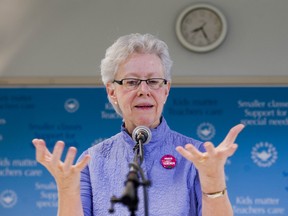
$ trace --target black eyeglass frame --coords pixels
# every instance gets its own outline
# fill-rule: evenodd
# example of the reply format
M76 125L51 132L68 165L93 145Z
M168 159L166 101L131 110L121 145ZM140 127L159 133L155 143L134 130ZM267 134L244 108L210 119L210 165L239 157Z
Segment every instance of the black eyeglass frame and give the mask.
M147 85L153 89L155 89L155 88L154 88L149 85L149 81L158 80L156 81L160 80L163 81L163 85L165 85L169 82L166 79L162 78L151 78L143 80L144 79L132 78L125 78L121 80L113 80L112 84L113 83L116 83L120 85L123 85L123 81L128 80L130 80L137 81L137 85L133 86L130 86L130 87L135 88L136 88L141 85L142 82L145 81ZM161 86L162 88L161 83L158 88L156 88L157 89L161 88ZM130 88L129 87L124 85L126 87Z

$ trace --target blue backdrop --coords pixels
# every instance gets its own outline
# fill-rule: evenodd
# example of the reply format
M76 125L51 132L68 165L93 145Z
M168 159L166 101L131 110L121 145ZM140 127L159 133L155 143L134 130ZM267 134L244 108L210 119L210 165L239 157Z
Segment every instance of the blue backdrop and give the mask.
M229 195L236 215L288 215L288 144L287 140L288 126L288 87L173 87L165 107L164 115L171 128L182 133L200 140L211 140L216 145L221 142L231 127L241 122L247 125L236 141L239 145L237 152L226 162L226 176ZM57 207L57 190L53 179L43 166L35 162L35 149L31 142L34 137L46 139L48 147L52 149L56 140L64 140L67 146L74 146L78 148L78 155L87 148L120 131L121 120L107 100L105 88L74 87L56 88L45 87L41 88L26 87L28 88L0 88L0 216L21 215L27 216L38 215L46 216L56 215Z

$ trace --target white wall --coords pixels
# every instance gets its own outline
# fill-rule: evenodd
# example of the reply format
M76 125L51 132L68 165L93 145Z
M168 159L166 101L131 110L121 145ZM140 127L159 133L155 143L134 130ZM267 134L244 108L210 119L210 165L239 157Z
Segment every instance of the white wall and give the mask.
M288 70L288 0L207 0L221 9L227 17L229 30L227 39L221 47L211 53L199 54L189 52L180 45L176 38L174 27L177 15L187 6L200 1L182 0L58 0L0 0L0 81L6 78L29 77L92 77L99 76L99 65L107 47L119 36L130 33L135 32L156 34L168 44L174 63L173 76L205 77L238 76L278 76L287 80Z

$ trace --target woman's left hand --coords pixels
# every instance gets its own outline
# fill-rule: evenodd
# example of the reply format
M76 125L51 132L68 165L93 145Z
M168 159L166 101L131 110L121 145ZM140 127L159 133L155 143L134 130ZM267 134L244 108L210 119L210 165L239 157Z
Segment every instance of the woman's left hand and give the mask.
M232 156L236 150L238 146L236 143L234 143L238 135L242 130L245 126L242 124L238 124L230 129L229 133L228 133L223 141L216 147L210 142L205 142L204 145L206 152L201 152L197 149L191 144L186 144L184 148L181 146L176 147L176 150L184 157L190 161L195 165L199 172L200 176L205 177L217 178L221 176L223 177L224 170L224 166L228 157Z

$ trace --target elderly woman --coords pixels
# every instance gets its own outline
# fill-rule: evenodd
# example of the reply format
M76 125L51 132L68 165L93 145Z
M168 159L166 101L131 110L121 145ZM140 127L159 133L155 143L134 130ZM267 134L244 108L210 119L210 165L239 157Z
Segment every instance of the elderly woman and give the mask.
M58 140L52 153L46 148L44 140L38 139L33 140L36 150L36 159L48 169L55 179L58 187L58 194L59 200L58 215L62 216L99 215L108 215L108 210L110 206L110 199L112 195L121 195L129 168L128 164L132 161L134 156L133 148L135 144L131 136L136 126L147 126L151 131L152 137L149 143L143 146L143 162L141 166L147 178L153 182L148 190L149 198L149 215L158 216L166 215L173 216L194 216L198 215L209 216L224 216L234 215L228 196L226 188L224 166L227 158L233 155L238 146L234 142L237 136L244 126L240 124L235 126L231 129L222 143L215 147L209 142L203 143L192 138L185 136L170 129L162 113L164 105L168 97L171 84L171 70L172 62L169 56L167 44L150 34L131 34L119 38L106 52L105 58L101 61L101 75L107 91L108 99L118 113L123 117L123 123L119 133L88 149L81 155L76 164L73 163L77 150L71 146L68 151L64 162L60 160L64 146L64 142ZM128 209L122 205L117 205L114 215L129 215ZM137 215L144 215L144 202L141 198L143 194L140 189L139 194L140 200ZM161 161L166 156L174 162L172 166L165 167Z

